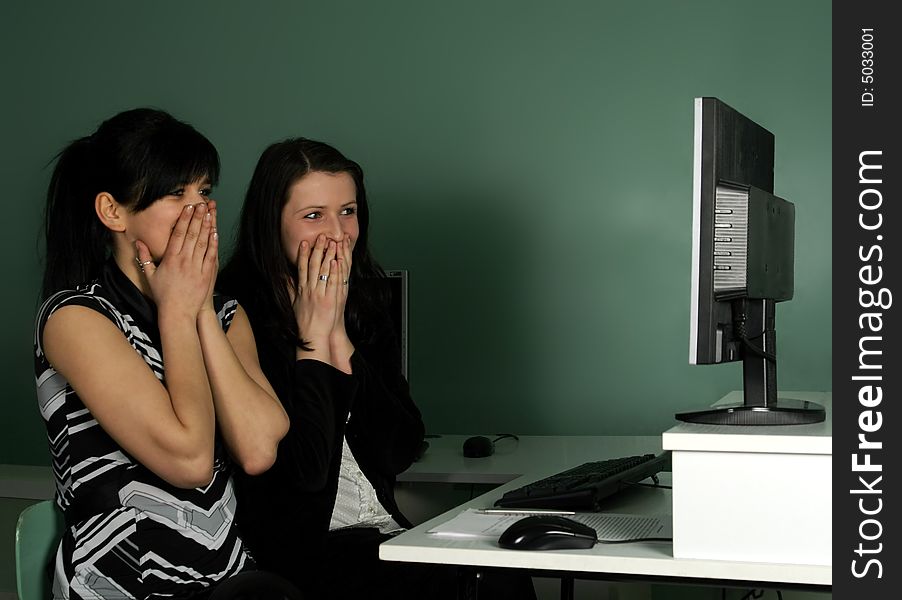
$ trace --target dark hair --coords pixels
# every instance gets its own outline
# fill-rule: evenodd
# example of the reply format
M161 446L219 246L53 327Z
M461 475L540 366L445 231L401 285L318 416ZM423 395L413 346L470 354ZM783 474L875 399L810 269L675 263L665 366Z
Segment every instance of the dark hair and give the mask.
M309 172L348 173L355 183L359 232L352 255L351 284L345 313L350 337L366 341L377 332L371 329L370 318L385 306L386 300L372 280L386 275L370 254L368 246L369 207L367 203L363 171L359 165L328 144L304 138L291 138L271 145L261 154L247 190L239 224L235 249L218 280L224 290L236 296L246 307L254 329L276 341L306 348L302 332L298 331L288 290L290 285L297 285L297 270L285 254L280 236L282 211L288 200L291 187Z
M61 289L70 289L89 282L97 277L109 253L111 233L96 216L94 205L97 194L107 192L131 212L141 212L173 189L206 177L214 184L218 181L220 165L218 153L210 141L192 127L157 109L137 108L120 113L103 122L93 134L74 141L58 154L48 190L44 221L46 251L42 299Z

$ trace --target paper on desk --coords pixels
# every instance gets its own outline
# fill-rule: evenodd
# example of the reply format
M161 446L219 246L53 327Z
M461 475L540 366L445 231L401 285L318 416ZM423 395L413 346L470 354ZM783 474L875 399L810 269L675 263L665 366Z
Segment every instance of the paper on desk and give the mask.
M566 517L588 525L596 529L599 541L613 542L629 540L653 538L672 538L672 520L669 515L654 516L605 513L577 513ZM528 515L515 513L487 514L471 508L443 523L428 530L427 533L443 537L472 538L498 538L510 525Z
M482 537L498 537L512 524L526 515L520 514L487 514L472 508L464 511L447 521L428 530L427 533L448 537L461 537L465 538Z
M595 528L600 542L615 542L656 538L673 538L672 517L668 515L655 516L606 513L578 513L571 518Z

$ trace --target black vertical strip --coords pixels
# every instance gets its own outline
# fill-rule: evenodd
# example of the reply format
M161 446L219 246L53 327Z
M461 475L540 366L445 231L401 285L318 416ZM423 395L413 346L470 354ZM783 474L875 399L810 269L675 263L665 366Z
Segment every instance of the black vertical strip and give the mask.
M889 9L896 3L833 0L833 430L834 439L833 566L834 598L898 598L902 576L902 533L899 528L902 506L898 489L902 411L896 406L902 401L902 333L897 302L902 301L900 248L902 221L899 206L902 201L902 155L897 114L902 108L898 79L902 76L902 25Z

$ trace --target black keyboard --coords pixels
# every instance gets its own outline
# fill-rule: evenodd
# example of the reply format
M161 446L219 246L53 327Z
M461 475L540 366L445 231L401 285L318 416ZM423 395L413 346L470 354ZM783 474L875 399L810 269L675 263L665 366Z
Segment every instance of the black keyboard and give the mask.
M594 462L589 462L507 492L495 502L495 506L503 508L532 508L565 509L592 511L597 510L601 501L625 488L650 477L657 483L657 473L670 470L670 451L657 455L651 454L623 457Z

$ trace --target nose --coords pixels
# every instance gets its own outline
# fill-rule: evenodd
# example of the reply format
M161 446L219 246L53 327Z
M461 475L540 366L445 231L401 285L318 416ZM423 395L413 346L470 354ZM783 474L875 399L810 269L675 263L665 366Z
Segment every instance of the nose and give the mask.
M332 219L329 224L327 234L329 238L337 242L342 242L346 235L340 219Z
M197 204L201 203L208 204L211 198L207 195L199 193L193 193L191 194L186 194L186 203L191 204Z

